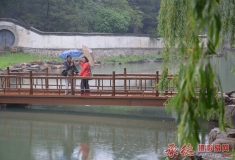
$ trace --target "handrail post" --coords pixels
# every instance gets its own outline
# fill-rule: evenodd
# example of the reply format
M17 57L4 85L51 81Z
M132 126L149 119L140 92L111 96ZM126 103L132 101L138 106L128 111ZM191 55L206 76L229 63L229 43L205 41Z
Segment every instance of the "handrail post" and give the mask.
M156 71L156 85L155 83L156 87L156 95L158 98L159 94L158 88L159 78L159 71Z
M33 84L32 71L29 71L30 83L30 93L28 94L33 94Z
M50 88L47 86L49 86L48 79L47 77L45 81L46 89ZM46 75L48 78L49 73L48 70L48 66L46 69Z
M112 87L112 96L115 96L115 71L113 71L112 76L112 82L113 80Z
M71 95L74 95L73 86L74 82L73 84L73 77L71 73L70 78L71 90Z
M7 88L10 88L10 79L8 76L7 81ZM7 75L9 76L10 74L10 70L8 66L7 68Z
M124 90L126 93L126 79L124 79ZM126 68L124 68L124 78L126 78Z

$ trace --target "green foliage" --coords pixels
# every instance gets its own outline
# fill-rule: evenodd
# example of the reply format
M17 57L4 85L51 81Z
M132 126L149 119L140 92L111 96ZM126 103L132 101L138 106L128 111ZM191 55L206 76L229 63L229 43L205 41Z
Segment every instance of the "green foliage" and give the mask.
M107 58L100 61L104 62L123 62L123 63L132 61L136 61L144 59L149 59L162 58L162 55L160 54L150 54L152 55L140 56L131 56L125 57L122 55L120 55L119 57L115 57Z
M231 155L232 159L231 157L231 160L235 160L235 150L233 148Z
M140 31L143 27L143 22L142 24L143 16L144 13L137 8L133 9L130 13L130 19L131 17L129 24L129 31L133 32L134 33L139 33Z
M142 32L145 33L151 34L152 37L156 37L157 35L157 30L156 30L158 22L157 21L157 17L160 7L161 0L128 0L129 5L135 10L140 10L143 14L143 21L142 19L143 27ZM131 31L134 29L132 28L128 29Z
M42 56L33 54L30 54L18 52L16 53L7 53L0 55L0 68L2 68L2 69L15 64L18 63L31 62L37 60L45 61L46 60L51 60L62 61L62 60L58 58Z
M166 69L164 69L161 76L158 86L159 91L163 91L167 89L168 87L169 81L167 77L168 77L168 70Z
M222 25L219 9L220 2L218 0L214 1L200 0L190 0L186 1L182 0L164 0L161 4L161 8L159 14L159 33L163 36L165 43L165 48L162 50L165 57L164 64L164 68L167 68L172 56L176 54L181 63L180 66L179 75L176 79L177 84L176 84L178 93L166 103L167 109L171 111L173 107L177 114L179 140L180 144L187 143L191 143L195 149L199 140L199 132L204 131L199 126L197 119L199 117L205 121L208 119L208 112L213 116L216 111L219 115L219 123L222 130L223 130L225 125L224 116L224 105L223 100L221 100L222 95L218 95L217 93L222 91L219 79L216 74L209 60L209 56L215 54L220 41L220 37ZM208 41L206 45L201 43L198 35L204 31L207 33ZM195 89L197 85L199 89Z
M124 11L116 11L112 9L102 9L99 14L99 18L95 20L95 25L94 29L99 32L110 33L124 33L127 31L130 19L130 15L128 12Z
M221 12L222 18L221 18L223 26L222 29L222 34L221 34L223 39L222 40L223 44L224 43L230 42L230 46L233 46L235 41L234 34L235 36L235 17L234 19L235 11L235 1L233 0L222 0L220 5L219 8Z
M22 22L27 24L28 26L36 28L42 31L57 32L104 32L111 33L109 32L120 33L149 33L148 30L154 31L156 28L156 18L159 6L160 6L160 0L149 0L146 4L146 1L141 1L137 0L133 1L121 0L52 0L21 0L23 1L15 0L6 0L0 3L0 17L7 18L11 18L16 19Z

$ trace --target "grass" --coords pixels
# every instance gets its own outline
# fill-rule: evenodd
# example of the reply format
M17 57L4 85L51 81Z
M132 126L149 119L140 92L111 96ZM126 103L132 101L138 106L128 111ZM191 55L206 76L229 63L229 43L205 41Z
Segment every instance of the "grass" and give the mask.
M150 59L163 58L163 55L161 54L149 54L151 55L141 56L131 56L125 57L121 55L119 57L115 57L107 58L100 61L102 62L123 62L123 63L125 62L136 61L144 59Z
M2 69L8 67L6 66L10 66L18 63L30 62L38 60L44 61L47 60L51 60L62 61L61 59L52 57L40 56L40 55L25 53L18 52L14 53L7 53L0 55L0 68Z
M58 58L52 57L42 56L34 54L24 53L20 52L12 53L8 52L10 53L7 53L0 55L0 69L3 69L9 66L11 66L18 63L30 62L38 60L44 61L49 60L55 60L60 62L63 60ZM163 57L162 54L149 54L151 55L141 56L131 56L125 57L121 55L119 57L115 57L107 58L100 61L102 62L123 62L123 63L132 61L136 61L144 59L150 59L161 58Z

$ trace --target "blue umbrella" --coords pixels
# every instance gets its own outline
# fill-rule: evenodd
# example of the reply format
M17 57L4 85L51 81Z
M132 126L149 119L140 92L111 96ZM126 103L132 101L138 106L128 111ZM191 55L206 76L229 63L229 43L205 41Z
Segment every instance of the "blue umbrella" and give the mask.
M59 58L64 59L68 58L67 57L67 55L71 55L72 58L78 58L84 53L82 51L76 50L67 50L63 52L59 55Z

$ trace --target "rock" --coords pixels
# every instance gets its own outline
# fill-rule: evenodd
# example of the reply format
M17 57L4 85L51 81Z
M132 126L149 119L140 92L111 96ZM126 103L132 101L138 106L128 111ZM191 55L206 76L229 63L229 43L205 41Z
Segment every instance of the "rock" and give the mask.
M28 68L23 68L22 72L27 72L30 71L26 69Z
M31 67L31 63L27 63L26 65L27 67Z
M55 64L56 62L56 60L52 60L52 64Z
M23 69L21 68L14 68L9 70L12 72L22 72Z
M204 160L227 160L225 158L220 155L219 154L217 158L213 153L213 156L211 155L212 156L208 155L204 156L203 159Z
M20 63L18 63L14 65L14 68L21 68L22 64Z
M223 93L223 97L226 104L231 104L232 100L231 99L227 94ZM221 93L217 93L219 94L216 96L220 97Z
M46 68L51 68L52 64L48 64L46 63L42 66Z
M30 68L40 68L40 66L38 65L31 65Z
M235 93L233 93L229 96L235 98Z
M41 69L39 68L27 68L26 72L27 71L33 71L37 72Z
M10 70L14 68L14 66L9 66L9 68Z
M56 69L63 69L64 67L64 65L52 65L51 68Z
M229 124L231 120L232 121L234 119L235 113L235 105L227 105L225 109L225 115L224 116L226 120L226 123Z
M40 68L41 73L42 72L45 72L46 70L46 68Z
M2 71L4 75L5 74L7 73L7 69L5 69Z
M224 116L226 121L226 124L228 124L232 121L234 121L234 124L232 125L235 125L235 105L231 104L232 105L226 105L225 110ZM216 117L214 117L210 119L213 121L218 121L218 118Z
M213 128L209 134L209 143L212 144L229 144L230 148L230 150L235 149L235 129L227 128L226 127L226 132L222 131L221 132L219 128L214 128L214 130Z
M232 149L235 149L235 138L219 138L212 142L212 145L217 144L222 144L220 145L225 144L229 144L229 151L232 151Z
M57 63L56 60L46 60L45 63L48 64L56 64ZM62 62L57 62L60 63Z
M46 60L45 63L48 64L52 64L54 63L50 60Z
M152 61L149 59L143 59L138 62L143 63L147 63Z
M27 66L27 63L23 63L22 62L21 67L23 66Z
M163 58L156 58L156 59L152 61L154 62L162 62L163 60Z
M235 138L235 129L228 128L227 131L228 136L226 137Z
M209 141L210 145L215 139L221 138L234 137L235 137L235 129L227 128L226 127L226 132L222 131L221 132L219 128L215 128L211 130L209 134Z
M114 65L116 63L114 62L108 62L104 63L104 65Z
M179 154L179 155L173 157L171 160L183 160L181 159L188 160L203 160L202 156L195 155L194 157L181 157L183 156Z
M230 98L232 103L235 104L235 98Z
M4 72L1 68L0 70L0 75L3 75L4 73Z
M32 62L31 63L31 64L38 65L43 65L43 62L41 60L37 60Z
M126 62L129 63L134 64L135 63L139 63L139 61L128 61L130 62Z
M55 62L54 65L63 65L63 63L61 62Z
M138 63L145 63L146 62L145 59L141 59L143 60L138 60Z
M94 64L94 66L100 66L102 64Z
M51 65L51 69L58 69L53 65Z

